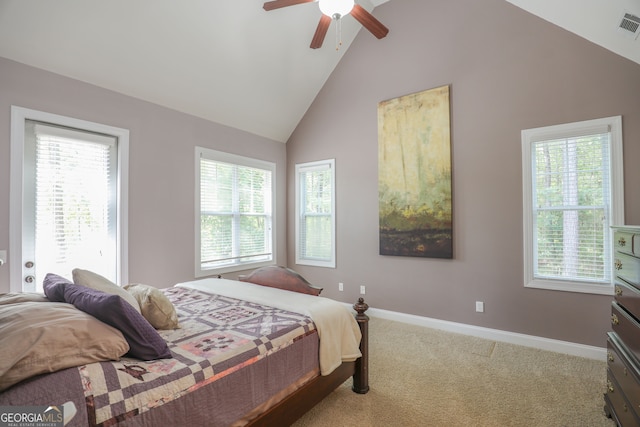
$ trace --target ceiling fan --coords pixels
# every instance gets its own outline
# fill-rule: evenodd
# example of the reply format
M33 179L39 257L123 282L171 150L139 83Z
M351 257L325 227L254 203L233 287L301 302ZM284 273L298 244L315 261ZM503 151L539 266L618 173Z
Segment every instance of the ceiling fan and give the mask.
M338 21L344 16L350 14L378 39L385 37L390 30L386 27L365 9L354 2L354 0L272 0L264 3L263 8L267 11L299 4L318 1L320 9L323 14L320 19L310 46L313 50L321 47L328 29L332 20Z

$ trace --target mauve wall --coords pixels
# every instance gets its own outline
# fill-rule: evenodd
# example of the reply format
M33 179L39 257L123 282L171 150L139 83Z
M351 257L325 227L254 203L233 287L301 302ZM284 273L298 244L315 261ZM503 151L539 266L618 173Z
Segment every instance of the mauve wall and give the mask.
M162 288L194 278L194 208L195 156L194 149L196 145L271 161L277 163L277 209L284 214L278 216L276 228L279 243L277 248L278 260L283 264L286 259L285 237L286 177L286 152L284 144L174 111L78 81L0 58L0 249L9 249L10 107L14 105L119 127L130 129L129 212L129 282L144 283ZM0 293L9 291L9 266L0 266ZM9 251L9 258L16 255Z
M444 1L394 0L375 9L374 15L391 29L386 39L377 40L362 29L287 144L288 180L288 213L294 213L294 164L328 158L336 158L337 188L337 269L295 266L292 221L288 225L288 263L314 283L325 286L324 295L349 302L357 299L359 285L366 285L366 300L373 307L429 317L604 347L609 315L611 297L523 288L521 129L619 115L623 115L627 224L640 224L640 169L636 166L640 155L640 66L500 0L450 0ZM447 84L451 86L453 182L454 188L454 260L378 256L377 139L377 102ZM485 313L475 313L475 301L485 301ZM338 292L338 282L345 283L345 292Z

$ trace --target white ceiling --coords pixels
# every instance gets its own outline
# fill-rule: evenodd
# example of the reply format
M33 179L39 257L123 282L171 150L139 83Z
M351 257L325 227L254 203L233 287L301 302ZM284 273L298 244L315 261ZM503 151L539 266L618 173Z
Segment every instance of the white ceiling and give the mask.
M321 14L316 4L308 3L266 12L262 8L263 0L55 0L0 0L0 56L70 77L285 143L361 27L351 16L342 19L342 47L336 52L334 24L330 27L322 49L313 50L308 47ZM506 0L511 3L634 61L640 64L640 43L619 34L616 29L624 9L640 17L640 0ZM376 16L374 7L390 0L356 0ZM360 37L372 37L365 28Z

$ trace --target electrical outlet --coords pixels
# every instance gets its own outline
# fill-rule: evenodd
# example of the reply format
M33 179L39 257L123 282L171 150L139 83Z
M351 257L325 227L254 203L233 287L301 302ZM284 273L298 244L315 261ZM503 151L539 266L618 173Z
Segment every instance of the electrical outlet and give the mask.
M365 294L365 287L366 286L362 285L360 287L360 294L363 295Z
M339 291L344 291L344 286L342 282L339 282Z
M480 313L484 312L484 302L480 301L476 301L476 312L480 312Z

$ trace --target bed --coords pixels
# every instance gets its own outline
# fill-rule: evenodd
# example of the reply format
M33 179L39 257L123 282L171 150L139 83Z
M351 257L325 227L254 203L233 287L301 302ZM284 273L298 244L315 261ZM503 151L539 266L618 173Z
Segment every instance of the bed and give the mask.
M149 325L131 331L119 324L112 328L123 335L129 346L116 350L124 355L113 360L84 363L30 377L4 388L0 393L0 406L54 406L63 408L67 426L135 426L168 425L211 426L244 425L255 426L290 425L352 376L354 393L368 393L368 328L367 305L361 298L354 306L355 316L342 304L319 296L321 289L313 286L293 270L273 266L259 269L237 281L217 277L182 283L159 292L175 307L179 328L155 330L162 339L146 347L130 341L127 333L137 334ZM48 299L28 299L13 295L0 302L0 308L13 304L22 311L58 308L68 314L100 318L106 313L83 312L85 300L69 294L85 288L69 282L61 295L47 293ZM108 318L89 327L91 336L103 334L100 328L109 328L114 316L120 321L129 314L115 316L109 311ZM7 349L0 348L0 364L7 363ZM132 306L118 296L117 301L128 311ZM100 290L89 294L103 298ZM66 324L58 320L57 327Z

